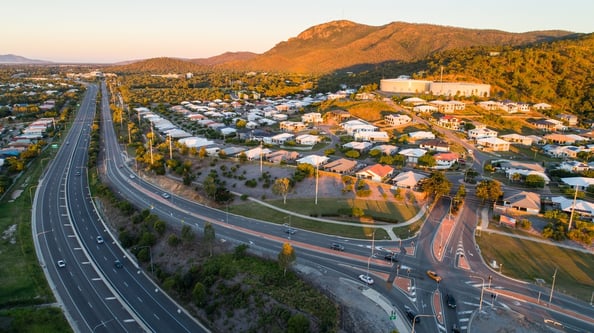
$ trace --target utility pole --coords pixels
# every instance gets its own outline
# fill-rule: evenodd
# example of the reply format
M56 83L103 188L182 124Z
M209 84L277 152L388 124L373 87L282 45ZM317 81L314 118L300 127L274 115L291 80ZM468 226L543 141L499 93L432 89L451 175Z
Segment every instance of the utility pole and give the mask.
M153 154L152 146L154 135L152 122L151 124L151 131L150 148L151 165L151 167L154 163Z
M557 268L556 268L554 273L553 276L552 284L551 289L549 300L549 306L552 300L554 289L555 282L556 278Z
M172 160L173 159L172 154L172 138L170 133L169 136L169 146L170 156L170 160Z
M315 189L315 205L317 205L318 201L318 189L319 171L319 161L317 161L316 166L316 172Z
M568 227L568 233L571 229L572 225L572 221L575 209L576 202L578 191L578 186L576 183L575 188L576 188L572 205L571 213L570 215Z

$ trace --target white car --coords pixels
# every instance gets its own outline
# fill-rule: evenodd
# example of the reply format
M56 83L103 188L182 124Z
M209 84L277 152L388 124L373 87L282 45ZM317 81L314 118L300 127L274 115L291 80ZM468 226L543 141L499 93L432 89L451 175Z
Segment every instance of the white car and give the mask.
M131 174L129 176L130 179L134 179L135 177L135 175Z
M103 240L102 236L97 236L96 239L98 244L103 244L104 242L104 238Z
M165 192L161 194L162 197L166 199L169 199L170 198L170 194L169 194Z
M362 275L359 275L359 279L369 285L373 284L374 282L374 280L369 276L364 274L360 274Z
M63 260L58 260L57 262L57 266L60 268L64 268L66 265L65 261Z

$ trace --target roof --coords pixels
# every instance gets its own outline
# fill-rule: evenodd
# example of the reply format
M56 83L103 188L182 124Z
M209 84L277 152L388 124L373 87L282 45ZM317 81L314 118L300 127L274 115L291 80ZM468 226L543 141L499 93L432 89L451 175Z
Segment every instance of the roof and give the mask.
M519 207L536 210L540 210L540 195L536 193L523 191L516 194L510 196L504 199L504 201L515 207Z
M366 173L377 176L381 178L383 178L391 174L394 170L394 168L388 165L377 164L373 164L375 165L368 166L358 172L357 173L357 174Z
M414 187L421 179L426 178L424 175L415 173L411 171L401 173L396 176L392 179L392 182L399 185L405 185L410 187Z

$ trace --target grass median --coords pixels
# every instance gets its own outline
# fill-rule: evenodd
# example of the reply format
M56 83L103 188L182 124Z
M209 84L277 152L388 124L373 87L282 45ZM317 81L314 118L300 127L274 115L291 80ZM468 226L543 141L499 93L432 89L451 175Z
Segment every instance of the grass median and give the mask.
M547 285L551 286L553 274L557 268L555 283L555 291L563 293L588 302L594 289L594 255L582 252L526 240L515 238L508 236L483 232L477 241L484 259L488 263L495 259L498 265L503 263L502 274L532 283L537 283L537 279L543 279Z

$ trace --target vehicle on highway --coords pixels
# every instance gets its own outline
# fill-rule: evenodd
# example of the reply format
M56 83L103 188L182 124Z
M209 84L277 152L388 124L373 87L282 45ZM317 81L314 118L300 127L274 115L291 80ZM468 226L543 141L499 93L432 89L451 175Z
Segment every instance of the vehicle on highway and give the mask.
M98 244L103 244L104 242L103 238L101 237L103 236L98 236L97 235L96 240Z
M359 275L359 279L369 285L373 284L374 282L374 280L369 276L364 274L360 274L362 275Z
M339 251L344 251L344 249L345 249L343 245L339 243L332 243L331 248L331 249Z
M165 192L161 194L162 197L166 199L169 199L171 197L170 194L169 194Z
M436 272L429 270L428 269L427 274L431 279L432 279L439 283L442 279L443 278L436 273Z
M446 298L447 306L453 309L457 308L456 307L456 301L454 297L450 294L448 294Z
M123 166L124 165L120 164L119 163L118 168L122 168Z
M58 260L57 262L57 266L60 268L64 268L66 265L65 261L63 260Z
M287 228L286 230L285 228L285 233L292 235L296 233L298 231L295 229L291 228Z
M117 258L114 262L114 266L117 268L122 268L123 266L122 262L118 259Z
M452 331L450 332L455 333L460 333L461 331L457 324L453 324L452 329Z
M131 174L129 176L130 179L134 179L135 177L135 175Z
M76 176L80 176L81 175L80 171L77 171L76 174Z
M406 309L406 314L410 321L412 322L419 323L420 321L420 317L418 317L416 313L409 309L407 311Z
M394 253L389 253L384 256L384 259L392 262L398 262L397 255Z

